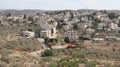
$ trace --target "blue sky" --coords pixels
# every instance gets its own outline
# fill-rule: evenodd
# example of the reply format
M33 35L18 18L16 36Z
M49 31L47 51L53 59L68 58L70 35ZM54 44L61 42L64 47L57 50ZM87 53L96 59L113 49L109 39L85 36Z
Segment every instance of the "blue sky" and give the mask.
M100 9L98 10L105 9L110 10L114 9L118 9L119 11L120 7L120 0L0 0L0 9L36 9L51 10L59 10L70 9L74 10L79 9Z

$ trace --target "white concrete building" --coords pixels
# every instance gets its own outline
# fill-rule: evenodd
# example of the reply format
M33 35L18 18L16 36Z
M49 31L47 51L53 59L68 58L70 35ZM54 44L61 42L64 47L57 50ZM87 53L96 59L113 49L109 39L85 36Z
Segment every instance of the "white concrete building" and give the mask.
M116 40L116 36L107 36L104 38L108 41L115 41Z
M120 38L116 38L116 41L120 41Z
M91 33L95 32L95 30L90 28L89 28L85 30L86 34L93 34Z
M88 27L88 26L92 26L92 24L90 23L79 23L77 24L79 29L84 29Z
M103 21L106 20L110 19L109 18L107 14L101 14L97 15L97 18Z
M103 42L104 40L104 38L93 38L92 41L95 42L100 43L98 42Z
M49 30L44 30L40 32L40 38L50 37L51 35L51 31Z
M21 36L29 38L34 38L35 37L35 33L30 31L22 31L21 34Z
M57 36L57 34L56 27L53 28L48 30L44 30L40 32L40 38L47 38L45 37L52 38L56 38Z
M118 25L115 23L110 23L109 27L112 29L118 29Z
M71 30L73 31L67 31L69 32L65 33L65 37L67 37L71 40L77 40L79 38L78 33L79 32L75 31Z

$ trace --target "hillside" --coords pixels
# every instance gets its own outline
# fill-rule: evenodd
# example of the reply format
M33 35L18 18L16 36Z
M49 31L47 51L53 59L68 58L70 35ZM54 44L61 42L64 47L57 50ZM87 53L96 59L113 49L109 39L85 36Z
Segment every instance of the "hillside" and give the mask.
M7 10L0 10L0 15L4 15L2 16L9 14L7 13L11 13L11 14L16 16L19 15L27 14L31 15L35 15L37 13L42 13L46 11L42 10L28 10L30 9L20 10L9 9Z

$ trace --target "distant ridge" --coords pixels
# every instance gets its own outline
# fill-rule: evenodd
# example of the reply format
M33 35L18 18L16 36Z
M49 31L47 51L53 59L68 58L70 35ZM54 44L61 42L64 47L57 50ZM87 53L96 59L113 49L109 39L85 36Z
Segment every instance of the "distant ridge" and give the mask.
M46 11L42 10L32 10L28 9L20 10L10 9L6 9L8 10L0 10L0 15L7 15L8 13L12 13L11 14L16 16L17 15L21 15L25 14L34 15L37 13L41 13Z
M21 10L11 9L7 9L3 10L5 9L0 9L0 15L4 15L2 16L9 14L10 13L15 16L20 15L26 14L31 15L35 15L37 13L42 13L46 12L50 13L48 12L52 13L50 12L54 13L56 11L72 11L85 12L86 11L90 12L101 11L99 10L89 9L85 9L71 10L51 10L53 11L49 10L45 10L35 9L27 9ZM109 13L110 12L118 13L119 12L120 14L120 10L105 10Z

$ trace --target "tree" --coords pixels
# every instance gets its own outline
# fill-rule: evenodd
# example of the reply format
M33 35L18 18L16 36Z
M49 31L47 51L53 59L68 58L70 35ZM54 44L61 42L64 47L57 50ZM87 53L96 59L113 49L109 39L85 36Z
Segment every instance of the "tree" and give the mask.
M45 50L42 54L43 57L46 57L53 56L53 51L51 50Z
M120 27L120 22L119 20L118 27Z
M78 27L77 23L74 23L73 25L73 29L76 30L78 29Z
M97 13L98 12L93 12L92 16L93 15L96 15Z
M109 13L108 15L110 19L113 19L118 17L114 14L116 13Z
M92 22L92 27L96 29L98 25L98 22Z
M51 29L52 36L53 36L54 30L55 29Z
M65 37L64 41L67 43L69 43L70 42L68 37Z
M31 15L28 19L29 21L33 21L34 20L32 16Z
M105 10L101 11L106 14L108 12Z
M70 12L70 16L71 15L69 19L71 22L74 17L73 13Z
M23 19L26 19L27 17L25 13L23 16Z
M100 10L101 13L106 14L108 12L105 10Z
M58 22L57 27L57 29L61 29L62 27L63 26L59 23L61 22Z
M11 15L11 13L9 13L5 16L8 17L12 16Z
M60 22L64 22L64 20L60 20Z
M36 38L40 37L40 29L35 29L35 36Z
M93 38L96 36L95 33L92 33L90 37Z
M50 39L47 37L44 39L46 44L47 43L48 43Z
M39 14L41 13L36 13L37 16L41 15Z
M95 22L101 23L101 20L96 18L95 20L94 18Z

